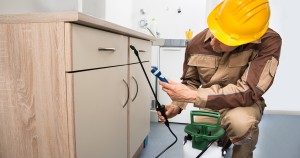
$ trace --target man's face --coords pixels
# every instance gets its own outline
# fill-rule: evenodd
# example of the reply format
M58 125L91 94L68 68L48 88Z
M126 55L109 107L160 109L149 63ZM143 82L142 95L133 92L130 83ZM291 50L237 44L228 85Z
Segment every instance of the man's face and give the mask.
M215 52L221 53L224 52L230 52L234 50L234 49L238 47L236 46L230 46L226 45L221 42L216 38L212 35L211 39L210 44Z

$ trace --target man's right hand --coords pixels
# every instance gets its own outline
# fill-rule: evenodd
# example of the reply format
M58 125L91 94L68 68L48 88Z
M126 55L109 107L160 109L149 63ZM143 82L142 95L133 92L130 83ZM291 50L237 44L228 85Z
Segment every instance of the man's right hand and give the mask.
M179 113L180 109L181 108L176 105L170 104L172 105L165 105L165 109L167 118L171 118L175 116ZM165 119L162 115L161 112L157 111L157 114L159 118L162 122L163 123L165 123L166 120Z

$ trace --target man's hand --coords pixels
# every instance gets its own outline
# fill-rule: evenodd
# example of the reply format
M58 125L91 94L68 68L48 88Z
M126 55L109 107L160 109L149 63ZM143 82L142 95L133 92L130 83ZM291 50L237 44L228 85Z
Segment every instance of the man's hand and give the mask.
M165 105L165 111L167 118L171 118L175 116L179 113L180 109L181 108L175 105L171 104L172 105ZM157 111L157 114L159 118L162 122L163 123L165 123L166 120L165 119L162 115L161 112Z
M168 94L172 101L187 102L191 103L195 103L197 95L197 91L195 90L190 89L190 88L183 84L174 82L168 79L168 83L163 82L159 81L159 83L162 87L163 90Z

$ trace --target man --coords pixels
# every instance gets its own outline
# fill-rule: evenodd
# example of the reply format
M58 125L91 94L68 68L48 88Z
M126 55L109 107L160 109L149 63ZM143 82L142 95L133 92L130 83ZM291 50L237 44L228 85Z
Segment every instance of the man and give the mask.
M170 80L169 83L160 82L160 84L173 101L170 105L166 105L166 114L168 118L174 117L184 109L188 103L192 103L201 109L219 111L221 115L221 125L225 130L228 137L234 145L232 158L246 158L253 157L253 151L257 143L259 130L258 125L263 114L263 111L266 105L262 96L272 85L277 68L280 54L281 44L281 36L268 27L270 12L268 0L224 0L210 13L207 20L209 28L201 32L190 41L186 49L185 59L183 67L182 83L176 83ZM158 115L163 123L165 120L158 111Z

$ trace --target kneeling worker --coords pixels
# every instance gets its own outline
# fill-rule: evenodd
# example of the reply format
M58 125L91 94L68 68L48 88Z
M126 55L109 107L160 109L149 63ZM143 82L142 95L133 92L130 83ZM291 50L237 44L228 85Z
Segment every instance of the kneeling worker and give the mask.
M208 28L196 35L188 44L183 65L182 83L176 83L168 79L169 83L159 82L163 89L172 99L172 103L165 106L167 118L171 118L180 113L182 109L186 109L187 103L192 103L200 109L218 111L221 115L221 126L226 130L226 135L234 145L232 158L249 158L253 157L253 152L257 143L259 131L258 125L263 114L264 109L266 105L262 96L269 89L273 82L279 61L281 47L282 41L280 35L269 27L270 8L268 0L224 0L210 13L207 20ZM160 112L157 113L161 121L165 121Z

